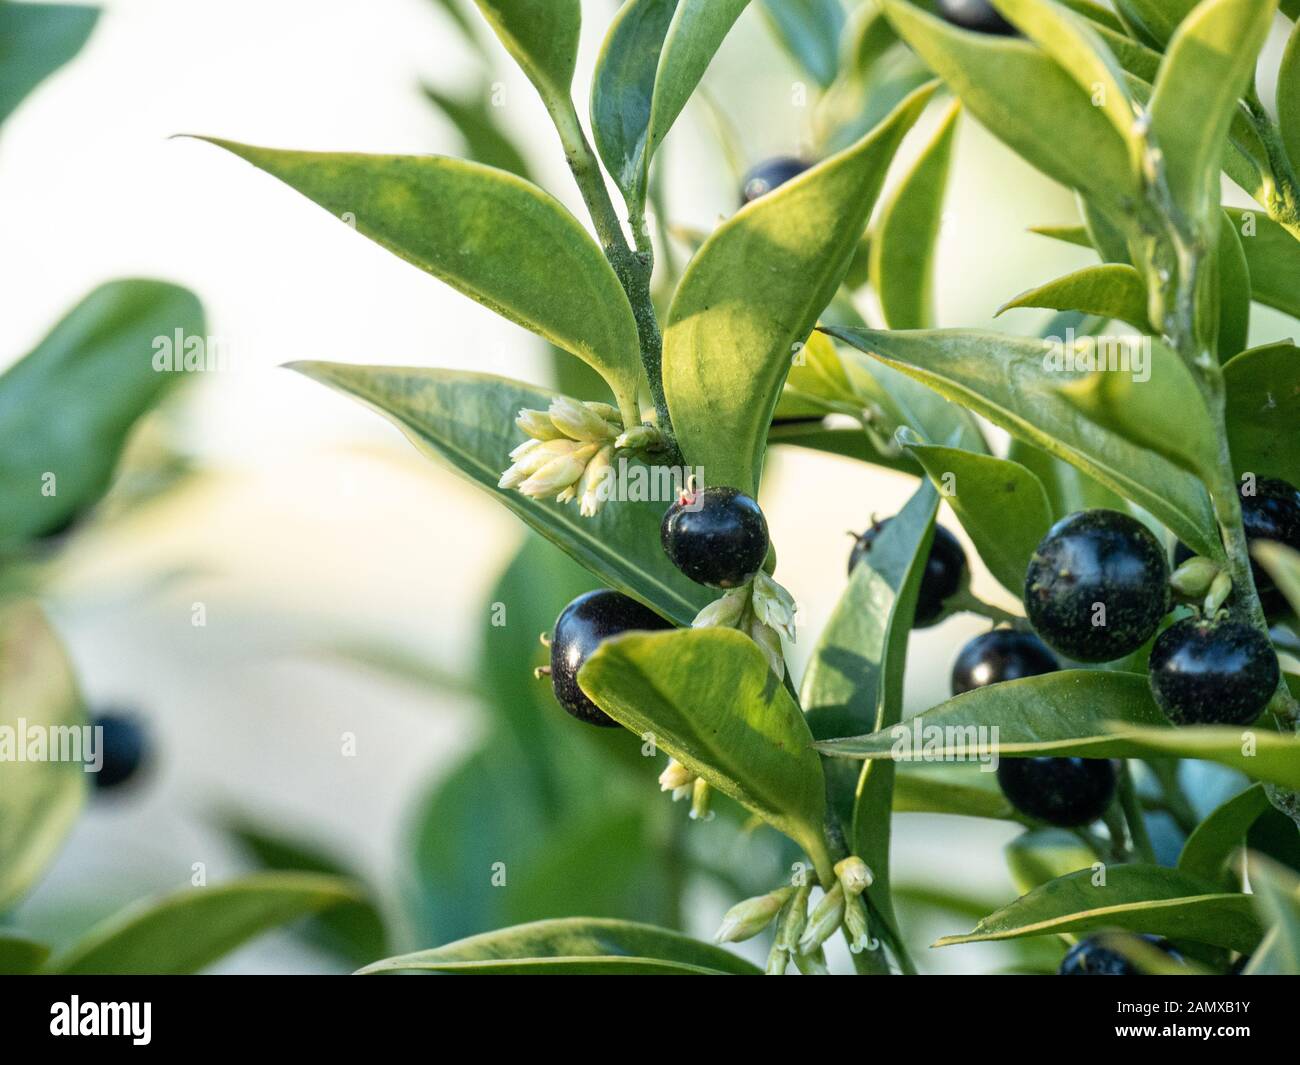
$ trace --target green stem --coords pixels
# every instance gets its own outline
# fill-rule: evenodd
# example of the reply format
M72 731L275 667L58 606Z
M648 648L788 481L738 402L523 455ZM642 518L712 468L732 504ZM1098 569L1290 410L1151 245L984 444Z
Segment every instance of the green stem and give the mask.
M1150 758L1146 763L1160 786L1162 795L1161 801L1154 803L1153 808L1161 810L1170 816L1184 833L1189 835L1199 825L1199 819L1183 791L1178 779L1180 759L1172 758Z
M1128 832L1139 857L1148 864L1158 864L1152 843L1147 829L1130 769L1129 763L1126 759L1120 761L1118 773L1118 797L1128 828Z
M980 599L967 589L948 598L945 605L949 610L969 612L982 616L996 623L1004 623L1014 625L1024 625L1026 620L1023 616L1015 615Z
M1253 125L1266 152L1270 174L1265 179L1268 201L1265 205L1272 219L1285 227L1300 240L1300 180L1282 142L1280 132L1272 120L1256 92L1252 89L1244 100Z

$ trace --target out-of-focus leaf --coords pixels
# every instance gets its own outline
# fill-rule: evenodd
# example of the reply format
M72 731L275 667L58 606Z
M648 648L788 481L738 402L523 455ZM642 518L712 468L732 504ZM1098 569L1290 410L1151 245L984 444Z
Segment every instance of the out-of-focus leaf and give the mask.
M1212 885L1180 872L1156 866L1133 864L1107 867L1104 884L1097 883L1098 873L1088 868L1050 881L980 921L970 934L942 937L934 946L998 940L1049 934L1078 933L1104 928L1128 930L1206 943L1249 953L1258 944L1263 932L1247 895L1216 893Z
M1242 353L1228 362L1223 371L1227 396L1225 419L1228 439L1234 466L1239 471L1250 471L1260 476L1280 478L1292 484L1300 484L1300 434L1295 431L1300 422L1300 350L1289 341L1255 348Z
M1224 866L1235 852L1245 846L1248 831L1253 823L1270 805L1263 785L1254 784L1219 806L1206 817L1189 836L1179 857L1178 869L1215 885L1222 881Z
M1300 879L1283 867L1259 856L1252 856L1249 865L1249 874L1260 919L1269 929L1267 936L1244 970L1244 975L1300 975Z
M1027 893L1048 882L1081 870L1091 868L1098 860L1094 852L1072 833L1057 828L1035 828L1021 834L1007 845L1005 854L1009 871L1018 890Z
M768 445L790 445L866 461L884 468L915 475L920 472L916 463L907 455L886 453L876 446L861 428L829 428L819 419L815 421L774 422L768 434Z
M993 772L986 771L989 767L913 764L899 764L894 781L893 812L936 813L1004 820L1020 820L1021 816L1011 806L1004 796Z
M0 376L0 529L0 547L11 546L62 526L96 503L108 488L121 451L133 426L183 374L154 369L155 358L166 353L163 345L203 345L205 333L202 307L188 290L156 281L113 281L94 290L56 325L34 350ZM180 367L187 351L172 352Z
M28 975L36 972L49 955L50 949L47 945L10 932L0 932L0 975Z
M497 479L509 463L508 453L521 439L508 415L521 408L546 409L554 395L548 391L486 375L428 369L371 367L324 363L296 363L292 368L360 400L392 420L418 447L450 464L458 473L490 493L532 527L612 587L638 598L674 621L688 624L709 598L708 590L686 579L662 553L658 532L666 502L612 500L593 518L581 518L576 504L560 504L497 488Z
M1300 318L1300 266L1300 243L1282 227L1267 217L1262 210L1244 210L1227 207L1226 213L1233 222L1248 264L1253 299L1288 314L1294 318Z
M366 967L362 973L425 971L456 973L613 975L618 974L718 974L758 975L761 970L727 951L662 928L625 921L576 918L538 922L478 935L434 949L387 959Z
M1264 729L1217 727L1183 727L1175 729L1140 729L1124 732L1126 753L1132 755L1167 755L1208 760L1236 769L1254 779L1277 784L1293 790L1300 790L1300 739Z
M1246 348L1249 340L1252 292L1252 280L1242 241L1230 216L1222 212L1216 262L1219 292L1217 354L1220 362L1226 362Z
M46 971L67 975L190 974L204 969L249 940L273 928L338 905L359 900L354 885L340 878L307 873L264 873L218 886L188 888L158 900L142 900L96 926L73 946L47 963Z
M74 57L86 42L99 16L98 7L58 4L35 4L0 2L0 123L7 119L23 99L45 78Z
M1272 577L1294 611L1300 616L1300 552L1280 543L1268 541L1262 541L1252 546L1252 552Z
M425 84L423 88L425 95L446 117L455 127L464 142L466 157L482 164L513 173L526 180L531 180L528 164L509 136L503 131L493 115L485 92L471 99L462 99Z
M830 86L835 79L839 66L840 42L846 19L840 0L762 0L761 8L782 44L800 66L824 88Z
M933 294L934 254L939 231L959 105L951 105L932 138L888 201L884 204L870 244L870 281L879 298L883 315L890 328L927 328L934 325Z
M1027 307L1055 309L1061 311L1074 310L1128 323L1147 335L1153 333L1147 313L1147 290L1142 278L1134 268L1125 264L1108 263L1082 269L1022 293L999 308L998 315L1010 309Z
M30 888L56 854L82 806L88 778L81 762L68 759L18 760L19 751L13 749L0 762L0 913L9 909ZM0 727L10 734L11 747L23 741L24 730L73 729L74 754L89 755L80 748L86 721L70 663L58 638L35 601L17 601L0 607ZM31 733L50 737L46 744L58 742L56 732Z
M885 332L855 329L832 328L826 331L984 416L1007 431L1075 465L1105 485L1147 509L1198 553L1217 558L1222 555L1208 496L1199 479L1160 456L1095 423L1059 392L1071 375L1044 365L1052 350L1042 341L957 330Z
M710 481L754 493L759 479L767 430L795 351L806 340L843 277L898 143L919 115L933 89L915 92L883 125L854 146L746 206L714 232L693 259L674 296L664 337L664 386L676 434L689 463L703 466Z
M1300 166L1300 22L1296 23L1291 32L1278 73L1277 100L1278 123L1286 154L1295 166Z

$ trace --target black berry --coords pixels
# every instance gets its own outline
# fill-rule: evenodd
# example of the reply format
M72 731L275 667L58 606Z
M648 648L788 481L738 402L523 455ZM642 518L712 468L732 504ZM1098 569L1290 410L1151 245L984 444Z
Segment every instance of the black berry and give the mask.
M810 167L809 163L793 157L777 157L762 162L750 170L743 180L741 197L742 205L756 200L803 173Z
M766 559L769 543L767 523L755 499L732 487L708 487L687 491L667 509L661 527L661 543L670 560L688 577L698 583L721 588L734 588L744 585L756 575Z
M1275 541L1300 551L1300 490L1280 479L1260 479L1255 482L1253 493L1247 495L1242 485L1241 504L1243 528L1250 543L1262 540ZM1289 604L1269 574L1252 558L1252 575L1261 604L1268 619L1274 622L1290 613ZM1175 549L1174 561L1175 567L1193 556L1193 552L1180 542Z
M961 28L983 33L1003 35L1016 35L1018 31L998 12L988 0L937 0L937 13L946 21Z
M1113 939L1106 936L1094 936L1079 942L1065 956L1058 970L1058 975L1141 975L1141 970L1121 952L1106 944ZM1166 940L1150 935L1136 937L1167 953L1177 960L1180 956L1174 952Z
M578 671L603 640L628 631L652 631L672 628L671 624L635 600L618 592L602 589L587 593L572 601L558 616L552 637L550 673L555 697L569 714L589 724L606 727L617 727L617 723L590 700L577 683Z
M975 637L962 648L954 664L951 679L951 689L954 696L978 688L1007 681L1054 672L1060 668L1056 658L1036 635L1009 629L999 629Z
M1108 760L1065 757L1032 757L1028 758L1003 758L998 765L997 778L1006 799L1021 813L1054 826L1069 828L1087 825L1104 815L1114 795L1116 782L1114 766Z
M913 627L925 627L936 622L942 616L945 601L961 589L966 567L966 557L959 541L942 526L937 525L919 590ZM891 519L883 519L858 536L850 555L848 567L850 573L863 558L869 557L871 549L881 531Z
M1169 627L1155 640L1149 663L1151 688L1158 706L1175 725L1246 725L1258 718L1277 687L1281 675L1277 657L1267 637L1251 626L1235 621L1187 618Z
M1084 662L1112 661L1133 652L1152 636L1169 608L1169 568L1165 552L1153 534L1137 519L1115 511L1100 509L1075 513L1053 526L1034 552L1027 572L1024 599L1027 613L1036 631L1049 646L1067 657Z
M93 774L95 785L101 790L118 788L134 778L147 758L149 747L148 735L138 719L130 715L114 712L107 712L94 718L93 727L103 730L97 734L102 760L100 770Z

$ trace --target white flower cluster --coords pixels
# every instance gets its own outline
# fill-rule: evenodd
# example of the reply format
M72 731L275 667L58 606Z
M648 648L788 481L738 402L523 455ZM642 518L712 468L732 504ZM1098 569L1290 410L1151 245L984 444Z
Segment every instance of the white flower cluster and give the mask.
M578 498L582 517L596 516L609 495L608 490L601 491L602 483L611 476L614 451L648 451L662 445L662 436L653 426L639 425L626 430L618 410L610 404L580 401L560 395L553 400L548 410L521 409L515 423L529 438L509 453L513 464L503 473L497 484L501 489L514 489L533 498L553 497L562 504Z
M747 633L767 656L771 670L784 679L785 667L780 637L784 635L792 642L796 639L795 622L796 603L789 592L761 570L750 584L728 591L719 599L703 608L692 622L693 628L728 627Z

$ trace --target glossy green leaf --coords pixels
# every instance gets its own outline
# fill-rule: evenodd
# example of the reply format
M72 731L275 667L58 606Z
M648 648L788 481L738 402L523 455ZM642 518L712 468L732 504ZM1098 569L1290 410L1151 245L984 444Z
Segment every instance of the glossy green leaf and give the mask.
M572 974L595 975L636 974L713 974L758 975L760 969L725 950L666 929L626 921L574 918L538 922L478 935L431 950L391 958L367 966L361 973L413 971L491 974Z
M1021 596L1030 557L1053 522L1050 504L1042 484L1032 472L1013 461L923 442L916 435L902 429L898 439L915 455L963 525L991 574L1010 592Z
M524 521L613 588L639 599L673 620L687 624L710 598L709 590L686 579L665 556L658 541L667 488L645 467L645 489L656 483L660 501L611 500L595 518L581 518L576 504L532 499L517 492L497 489L497 481L509 462L508 454L523 438L509 417L520 408L543 409L549 405L554 393L492 376L434 369L368 367L326 363L294 363L293 369L356 398L390 419L422 450L444 461L468 480L489 492ZM633 472L627 482L631 493Z
M1009 872L1017 890L1025 894L1051 881L1083 869L1091 869L1098 860L1097 855L1072 832L1056 828L1034 828L1019 835L1006 846L1005 855Z
M1226 213L1234 222L1249 268L1252 296L1257 301L1295 317L1300 317L1300 243L1282 227L1268 218L1261 210L1246 210L1227 208Z
M555 199L520 177L476 163L435 156L402 156L286 151L217 140L212 141L274 176L338 217L349 216L360 233L478 302L583 359L607 380L626 416L634 418L636 389L641 373L637 327L629 304L611 265L580 223Z
M956 696L898 726L859 736L818 741L817 749L830 756L858 759L961 761L986 758L994 752L1006 757L1060 755L1095 757L1127 757L1145 750L1131 742L1132 735L1157 735L1156 728L1165 723L1150 694L1146 676L1119 672L1074 669L992 685Z
M1182 20L1197 6L1198 0L1115 0L1115 6L1128 25L1140 36L1155 46L1162 47L1168 42Z
M427 84L423 88L425 96L454 126L463 140L466 157L482 164L510 172L526 180L530 179L530 170L519 150L498 123L489 102L487 86L475 96L464 98L445 93Z
M1220 212L1220 233L1216 264L1219 292L1217 354L1220 362L1225 362L1244 350L1249 342L1252 290L1252 280L1242 241L1230 215Z
M1073 310L1127 323L1146 335L1154 332L1148 319L1146 286L1137 270L1127 264L1108 263L1087 267L1022 293L1006 303L998 311L999 315L1009 309L1026 307L1047 308L1063 311Z
M371 897L360 897L354 901L341 902L308 919L303 928L307 940L358 965L386 954L389 947L384 918ZM354 883L360 883L355 875L313 843L292 838L280 831L262 828L243 818L226 820L222 826L260 869L275 872L298 872L330 875Z
M17 760L25 729L77 728L75 739L80 739L86 720L70 662L58 638L36 602L17 601L0 608L0 726L9 739L0 739L0 748L9 747L0 761L0 913L10 909L30 888L53 859L81 809L89 779L82 762L67 760Z
M879 299L882 312L890 328L928 328L934 324L933 291L935 248L940 228L959 105L951 105L934 134L890 198L884 203L870 243L869 270L870 282Z
M142 900L101 923L46 966L47 971L67 975L191 974L202 970L251 939L271 929L341 904L359 899L352 883L336 877L305 873L265 873L213 887L191 887L157 900Z
M966 331L879 332L867 330L829 329L831 334L913 377L1019 437L1076 466L1106 486L1147 509L1197 552L1215 558L1222 554L1207 493L1199 481L1164 458L1130 442L1092 421L1059 391L1068 376L1044 365L1052 349L1042 341Z
M109 487L120 453L133 426L183 374L155 370L154 361L171 345L203 344L205 331L202 307L188 290L156 281L113 281L94 290L56 325L33 351L0 375L0 440L0 548L18 545L30 538L62 527L94 505ZM175 351L178 362L186 353Z
M1295 431L1300 422L1300 349L1287 342L1259 347L1242 353L1228 362L1223 371L1226 390L1226 429L1234 467L1240 472L1253 472L1260 476L1280 478L1292 484L1300 484L1300 435Z
M504 46L536 88L550 111L567 105L576 64L581 25L581 0L473 0Z
M662 633L632 633L603 643L581 668L578 679L582 688L607 714L639 736L653 735L657 747L769 822L804 848L824 879L829 872L829 861L823 839L825 787L820 761L811 749L812 738L802 713L767 663L767 659L749 637L731 629L706 628Z
M1031 165L1065 185L1084 191L1101 202L1118 202L1133 185L1128 152L1123 139L1101 109L1093 106L1086 91L1035 45L1020 38L974 33L956 28L903 0L880 0L893 27L944 80L977 119Z
M1249 875L1260 920L1269 928L1268 934L1243 971L1243 975L1300 975L1300 879L1284 867L1258 855L1252 855L1249 865Z
M838 736L859 728L888 729L900 721L907 648L918 594L932 540L939 495L926 481L875 540L870 557L858 562L802 677L801 698L814 737ZM844 766L829 765L832 803L849 833L850 850L864 859L876 875L867 896L891 924L895 923L889 893L889 870L895 767L891 761L861 767L854 791L846 793L854 775Z
M1054 522L1080 510L1099 508L1126 510L1127 504L1116 493L1100 484L1077 468L1018 438L1012 437L1007 457L1030 470L1038 479L1048 497Z
M761 469L766 433L793 357L838 289L898 144L919 115L933 89L915 92L886 122L862 141L745 207L712 234L689 265L673 300L664 337L663 381L675 431L689 463L703 467L708 481L755 493Z
M841 0L762 0L761 8L782 44L804 70L824 88L829 87L835 79L839 68L840 42L846 19Z
M1209 243L1217 239L1221 173L1229 129L1240 99L1253 78L1256 59L1268 33L1277 0L1205 0L1188 15L1171 38L1150 99L1151 129L1163 157L1165 177L1175 203Z
M644 206L649 163L647 148L658 73L664 42L680 0L627 0L611 24L600 55L593 80L591 106L592 130L598 151L633 214L639 213Z
M1244 728L1212 727L1184 727L1176 729L1138 729L1124 732L1125 747L1128 754L1166 755L1207 760L1236 769L1256 780L1278 784L1293 790L1300 790L1300 739L1271 731L1261 722L1261 726Z
M1279 128L1287 156L1295 168L1300 168L1300 21L1292 28L1278 73L1276 98Z
M44 79L75 56L87 40L99 15L98 7L57 4L5 3L0 3L0 123L7 119L23 99Z
M995 774L984 767L903 763L898 765L894 780L893 799L893 812L937 813L1004 820L1020 820L1021 816L1011 806L1002 792Z
M1248 831L1253 823L1270 805L1263 784L1254 784L1216 808L1196 828L1186 840L1178 860L1178 869L1210 883L1221 883L1225 865L1235 852L1245 846Z
M934 946L990 941L1049 934L1080 933L1098 929L1121 929L1201 942L1249 953L1258 944L1263 932L1248 895L1215 893L1212 886L1178 871L1154 866L1133 864L1108 866L1104 885L1095 884L1095 872L1088 868L1050 881L980 921L970 934L943 937Z
M24 936L5 931L0 931L0 975L27 975L37 972L50 953L50 948L44 944L30 939Z

